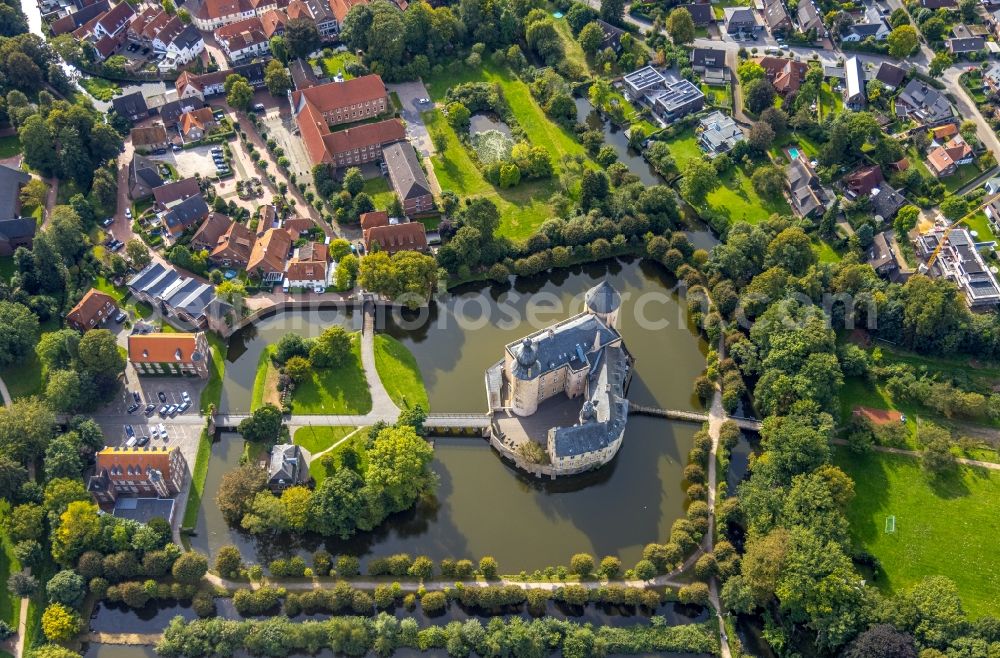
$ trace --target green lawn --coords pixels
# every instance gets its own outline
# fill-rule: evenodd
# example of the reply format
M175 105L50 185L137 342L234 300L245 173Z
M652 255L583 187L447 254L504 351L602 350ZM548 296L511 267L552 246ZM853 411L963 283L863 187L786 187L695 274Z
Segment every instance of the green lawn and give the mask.
M443 190L450 190L461 196L485 196L491 198L501 211L501 233L512 238L524 238L531 235L542 222L554 214L547 201L558 189L558 176L565 171L564 155L582 159L586 166L596 167L572 132L552 123L531 95L528 86L507 70L487 64L472 70L464 66L458 73L447 72L424 80L433 101L443 101L448 89L463 82L482 81L498 84L511 110L524 132L526 141L533 146L540 146L549 153L555 166L555 176L548 180L523 183L512 189L500 191L484 179L463 145L440 112L436 110L423 114L429 131L445 144L432 159L436 176Z
M3 532L0 536L0 582L6 584L9 574L21 571L21 566L13 552L13 547L7 533ZM16 629L18 624L21 602L19 598L15 598L6 586L0 589L0 620L5 621Z
M879 558L885 573L873 582L885 592L894 592L907 588L928 575L944 575L956 583L966 608L973 617L1000 614L1000 572L995 568L1000 560L1000 545L996 541L1000 527L1000 472L962 467L952 476L932 483L923 472L918 458L878 453L860 456L838 448L834 460L855 482L856 495L848 511L854 541ZM896 516L896 533L885 534L885 519L891 515Z
M318 60L312 60L318 63L328 77L332 77L338 73L342 74L346 81L355 77L345 71L346 64L358 62L356 55L349 51L344 51L335 54L329 57L325 57Z
M193 528L196 524L207 475L208 466L211 456L212 437L204 429L200 436L195 462L192 470L190 491L183 515L182 527ZM221 397L226 355L228 350L228 344L214 332L207 332L206 336L211 347L211 358L209 379L201 393L200 402L201 413L207 414L210 406L218 407ZM164 322L164 331L170 331L169 326Z
M274 367L271 359L274 353L275 347L269 344L262 352L258 361L252 392L251 410L255 410L263 404L263 399L265 395L265 388L268 372Z
M983 173L974 164L965 165L959 166L955 174L941 179L948 193L954 193L958 190L972 181Z
M293 443L300 446L314 455L328 449L335 443L355 431L358 427L348 426L321 426L317 427L309 426L300 428L294 433Z
M297 385L292 396L292 409L294 414L366 414L372 409L371 398L361 361L360 350L360 335L356 332L352 337L352 359L347 365L337 368L314 370L310 377Z
M376 366L380 380L395 404L401 408L411 408L419 403L426 412L429 408L428 396L418 365L414 357L404 345L390 336L383 334L376 334L374 348Z
M109 102L117 95L121 93L121 89L119 85L114 82L100 78L86 77L82 77L79 81L80 85L92 96L99 101Z
M379 176L365 181L363 191L372 197L373 202L378 210L386 210L395 199L395 193L390 187L388 180L383 176Z
M723 85L719 86L706 84L702 83L700 87L707 98L715 98L711 102L711 104L731 109L733 104L731 93L731 89L729 85Z
M0 370L0 376L4 381L12 398L17 399L37 394L42 391L44 380L44 369L36 354L32 352L22 362Z
M838 93L833 91L829 83L823 83L820 92L820 102L819 107L821 120L831 113L836 114L843 110L843 97Z
M589 71L589 67L585 53L577 40L573 35L570 27L565 19L555 20L556 30L560 37L564 47L564 54L567 61L574 63L579 66L581 71L585 72Z
M689 129L682 132L672 139L666 142L679 170L683 171L685 164L691 160L700 159L704 156L704 152L699 145L694 129Z
M14 156L21 152L21 144L17 135L12 135L8 136L0 137L0 158L9 158Z
M335 456L337 466L341 466L340 455L348 449L353 449L359 457L359 468L362 473L366 470L368 462L367 453L367 428L362 427L354 434L331 450L329 454ZM318 485L329 475L321 459L311 460L309 467L310 474ZM307 429L321 433L325 430L338 430L347 429L346 435L357 428L342 428L322 427ZM308 428L302 428L297 431L293 440L298 444L299 434Z
M996 240L996 237L989 225L988 219L983 211L979 211L973 216L962 222L970 229L976 231L978 241L985 241Z
M828 242L821 240L814 240L812 244L814 252L817 254L820 262L829 263L836 263L840 261L841 257Z
M721 185L708 195L707 202L712 211L726 217L731 221L746 221L752 223L758 223L768 218L775 213L783 215L791 214L791 210L787 202L783 197L767 200L759 196L754 189L749 177L743 172L742 167L735 167L721 177Z

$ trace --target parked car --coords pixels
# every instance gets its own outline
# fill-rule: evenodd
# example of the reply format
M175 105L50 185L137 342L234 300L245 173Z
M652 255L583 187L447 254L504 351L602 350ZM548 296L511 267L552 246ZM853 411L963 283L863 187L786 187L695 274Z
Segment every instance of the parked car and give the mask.
M171 417L175 416L177 412L179 407L175 404L171 404L168 408L168 410L167 415Z
M182 399L186 401L190 401L190 396L188 392L184 390L181 394Z
M113 224L114 223L114 219L113 217L109 217L103 220L102 220L101 224L103 227L107 227Z
M119 241L116 241L111 247L112 251L118 252L124 245L124 243Z
M185 401L179 406L178 410L178 413L183 413L191 406L190 401Z
M125 446L129 448L135 447L138 442L137 437L133 436L126 441Z
M141 447L147 445L151 439L147 436L142 436L138 438L137 445Z
M126 208L125 212L125 216L129 219L133 218L132 217L132 212L130 208Z
M131 437L135 437L135 432L133 426L131 425L124 425L124 430L127 436Z
M127 318L127 315L123 312L125 311L119 311L119 313L115 316L114 321L119 324L123 323Z
M138 403L132 403L127 409L127 413L130 414L134 413L140 406Z
M180 145L176 144L172 144L171 146L171 150L175 153L181 152L183 149Z
M147 417L152 415L154 413L156 409L156 405L154 404L148 404L145 409L145 412L144 412Z
M166 426L162 423L158 424L159 433L161 437L161 438L166 439L168 438L168 434Z
M418 103L423 104L428 104L430 103L430 99L425 97L423 97L418 99Z
M164 392L160 390L157 394L158 397L161 402L166 402L166 396Z
M266 111L266 107L262 103L258 103L253 106L253 110L257 112L262 112Z
M166 405L160 407L159 411L159 415L162 417L166 417L168 412L169 407Z
M137 403L141 403L141 397L139 393L136 391L132 391L132 396L135 402Z

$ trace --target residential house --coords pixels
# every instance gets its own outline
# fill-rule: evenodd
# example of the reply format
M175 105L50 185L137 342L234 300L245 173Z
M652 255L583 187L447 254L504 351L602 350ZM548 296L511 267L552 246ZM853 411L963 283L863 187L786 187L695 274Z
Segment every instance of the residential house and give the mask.
M815 217L825 212L829 199L818 178L804 158L800 155L787 166L786 173L792 205L797 214L803 217Z
M942 144L959 133L958 126L954 123L948 123L933 127L930 131L933 141L938 144Z
M790 92L797 92L803 82L808 71L808 64L787 58L768 56L764 56L753 59L764 68L767 78L778 93L784 95Z
M842 42L861 42L867 39L872 38L878 41L882 41L886 39L891 31L891 28L886 21L875 7L869 7L863 19L847 27L845 33L841 35Z
M976 36L977 37L959 38L953 38L946 41L947 50L953 55L960 56L980 52L986 48L986 41L984 37Z
M843 92L843 97L844 105L848 110L859 111L864 109L867 104L866 82L865 77L864 66L861 60L856 55L846 60L845 65L845 86Z
M308 105L313 110L313 114L321 115L329 125L348 123L378 117L389 111L391 106L385 86L380 76L372 74L349 80L336 81L292 92L291 103L293 113L297 118Z
M280 283L284 277L285 267L292 245L292 238L286 230L278 228L272 228L265 231L256 240L252 248L246 269L251 276L258 277L262 283Z
M886 184L878 188L872 190L870 201L873 212L876 217L880 217L884 220L891 221L906 202L905 198L896 190Z
M211 32L223 26L256 16L260 16L269 10L278 8L275 0L203 0L198 8L192 15L192 22L198 29L204 32Z
M31 180L31 176L25 172L0 164L0 256L10 256L20 245L31 249L36 229L36 220L30 217L24 218L20 217L21 206L20 197L21 188Z
M881 82L887 90L894 91L901 87L906 77L906 70L893 64L886 62L882 62L875 75L875 79Z
M268 464L268 487L272 493L278 494L290 487L301 484L309 480L309 469L299 446L292 444L277 444L271 448L270 460Z
M389 224L389 217L387 212L381 211L373 211L361 214L359 218L361 230L363 235L368 229L380 226L385 226Z
M161 120L165 126L176 127L184 113L205 107L208 107L207 103L198 97L190 97L171 101L160 107L159 111ZM187 72L182 72L182 76Z
M213 110L209 107L205 107L197 110L192 110L181 115L178 127L180 133L186 141L198 141L205 137L210 130L219 126L219 122L214 117Z
M763 0L763 17L768 30L773 35L781 35L794 31L793 24L783 0Z
M895 106L897 115L903 118L910 118L925 124L934 124L951 119L953 115L953 108L943 94L923 81L913 77L903 88L895 100Z
M107 507L116 503L120 497L126 498L149 497L171 498L181 491L187 471L187 465L179 447L165 447L145 446L141 447L106 447L96 453L95 474L88 479L88 489L98 506Z
M199 185L197 178L191 177L163 185L154 189L153 193L155 201L155 209L158 211L166 211L178 203L190 197L202 194Z
M340 24L329 3L324 0L291 0L286 9L288 20L305 19L312 21L316 26L321 38L325 40L334 38L339 32Z
M622 49L621 38L627 32L620 28L600 19L595 20L602 32L602 40L600 50L604 50L610 47L614 53L620 53ZM695 24L698 24L696 19Z
M72 32L73 37L80 41L88 41L93 45L99 60L106 59L115 53L125 42L128 32L128 26L135 15L135 11L128 2L120 2L82 25Z
M715 22L715 18L712 4L698 2L678 5L678 8L684 8L689 12L696 27L706 27Z
M971 164L974 158L974 151L959 134L943 145L933 148L928 154L926 161L930 172L937 178L944 178L955 174L959 166Z
M744 132L731 117L718 110L701 119L697 132L699 145L708 154L713 156L730 151L738 142L744 139Z
M71 33L82 27L110 9L110 3L106 0L101 0L76 11L56 19L49 24L50 32L53 37Z
M171 267L159 262L154 262L128 280L127 285L132 294L140 301L145 301L169 317L195 327L204 327L209 323L206 310L215 299L215 294L212 286L181 275Z
M270 10L259 17L261 26L264 32L265 36L269 39L274 36L283 36L285 31L285 27L289 19L288 15L283 10Z
M403 207L404 214L409 217L435 211L435 206L432 192L413 146L407 141L400 141L383 148L383 161L392 188Z
M230 75L236 74L246 78L252 87L258 89L264 87L264 63L255 62L235 66L231 69L202 74L196 74L186 71L182 72L175 82L175 87L179 99L184 100L198 99L203 100L209 97L223 93L225 80Z
M112 107L117 114L133 122L140 121L149 117L150 115L145 99L139 90L130 94L118 97L112 99Z
M722 49L694 47L691 51L690 60L692 69L706 84L724 84L730 80L730 72L726 62L726 51Z
M623 76L622 80L626 99L644 102L650 94L665 88L666 78L652 66L645 66Z
M82 332L98 327L116 314L118 310L116 299L105 293L91 288L71 310L66 314L66 321L68 326Z
M128 39L132 42L145 47L152 47L153 38L170 22L172 17L160 5L145 5L140 12L133 17L128 27Z
M151 126L132 128L130 132L131 143L136 151L153 151L166 148L169 143L165 126L161 124L156 124Z
M871 195L872 190L876 189L884 182L884 178L881 169L879 165L871 165L858 168L848 174L842 179L842 183L849 194L855 197Z
M202 221L209 214L209 207L201 194L197 194L175 204L162 215L162 222L168 235L174 238L178 237L186 230Z
M391 255L400 251L418 251L422 252L427 250L427 241L425 227L419 222L400 222L394 219L389 219L387 224L383 225L372 226L364 231L365 246L368 253L375 251L383 251Z
M207 251L211 252L217 245L220 239L234 222L227 215L215 212L210 212L193 235L190 242L190 248L194 251Z
M656 92L650 97L652 111L663 123L668 124L691 113L700 111L704 106L705 96L703 92L689 80L681 79L667 83L664 90Z
M753 36L762 28L758 22L755 13L752 8L737 6L724 8L724 20L726 33L732 36Z
M250 258L255 241L255 237L252 231L244 225L233 221L227 229L219 238L209 254L209 262L219 267L229 268L246 269Z
M158 170L157 162L136 153L129 164L128 181L128 187L130 198L134 200L144 199L154 192L152 191L164 184Z
M186 65L201 56L205 49L205 44L202 35L193 25L181 24L178 31L176 22L171 22L170 31L164 37L165 41L154 40L154 49L164 54L164 57L157 66L161 72L171 71ZM161 43L165 46L162 51L158 50ZM174 21L180 21L175 16Z
M322 288L326 286L328 281L328 247L322 243L312 242L296 249L286 265L284 283L285 287L304 288Z
M814 0L800 0L797 9L797 17L800 31L804 34L814 33L817 37L821 37L825 35L827 31L815 4Z
M928 273L953 281L965 295L967 304L972 308L995 306L1000 302L1000 285L976 247L976 242L967 229L959 227L948 229L937 227L920 236L917 245L921 256L927 258L937 251L938 256Z
M269 38L259 17L255 16L216 28L213 34L217 42L226 55L228 61L232 63L265 55L270 52Z
M889 231L884 231L875 235L872 243L866 255L866 261L875 271L879 275L885 277L891 277L899 268L892 245L894 241Z
M204 332L190 333L172 333L161 333L131 334L126 341L129 361L139 375L192 375L204 378L209 376L210 349Z
M984 89L989 91L989 93L995 96L1000 95L1000 63L993 62L989 67L982 75Z

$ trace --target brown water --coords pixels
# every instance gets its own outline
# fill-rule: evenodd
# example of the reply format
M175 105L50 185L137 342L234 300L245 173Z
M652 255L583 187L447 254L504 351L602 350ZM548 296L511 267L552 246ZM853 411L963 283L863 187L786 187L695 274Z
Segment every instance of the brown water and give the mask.
M505 464L481 439L436 439L434 468L441 480L434 501L389 519L378 531L358 536L347 542L325 541L331 553L349 552L363 556L395 553L477 559L486 553L495 556L506 573L566 563L574 552L618 555L628 567L637 562L646 543L667 538L671 523L685 512L681 474L697 425L633 416L629 421L623 447L614 462L598 471L572 479L544 482L528 478ZM580 309L569 304L605 276L625 297L619 326L637 363L628 398L639 404L682 409L696 408L691 394L692 380L704 367L705 344L683 324L682 304L671 291L674 282L658 267L647 263L611 261L512 282L505 286L484 285L458 290L433 306L418 327L410 317L384 318L383 328L403 341L416 356L427 385L432 412L481 412L485 410L484 368L501 358L503 345L529 332L536 324L529 322L527 309L564 305L558 312L538 313L541 327ZM246 559L264 562L287 553L317 550L324 542L320 537L306 537L293 542L260 542L225 525L213 501L222 474L238 465L242 447L239 438L229 434L214 446L201 514L192 547L212 554L227 542L240 545ZM333 321L355 327L357 317L327 311L308 314L280 315L265 320L251 332L234 338L227 367L223 410L247 409L257 359L263 347L291 329L312 336Z

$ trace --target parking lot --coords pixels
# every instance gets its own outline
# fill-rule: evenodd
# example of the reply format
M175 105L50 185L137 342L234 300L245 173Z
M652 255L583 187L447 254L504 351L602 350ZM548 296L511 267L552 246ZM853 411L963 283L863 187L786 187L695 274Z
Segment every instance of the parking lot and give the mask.
M192 177L197 174L205 178L216 176L217 172L211 149L217 145L202 145L197 147L176 152L169 151L165 154L153 156L154 160L170 163L176 170L181 179Z

